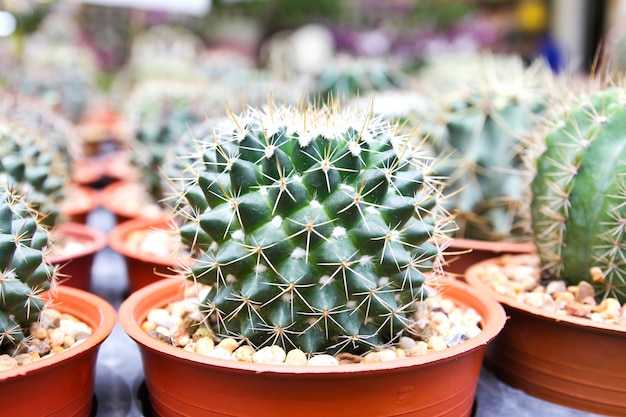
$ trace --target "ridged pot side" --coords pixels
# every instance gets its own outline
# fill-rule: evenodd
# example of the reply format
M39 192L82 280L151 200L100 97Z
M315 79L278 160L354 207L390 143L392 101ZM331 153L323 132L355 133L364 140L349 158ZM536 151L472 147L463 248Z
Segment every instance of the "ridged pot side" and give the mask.
M509 320L503 330L489 347L485 357L485 366L504 382L529 394L555 403L582 410L609 415L622 415L626 409L626 361L606 360L610 358L621 358L626 350L626 329L621 326L603 323L595 323L588 319L559 315L526 305L494 292L481 280L481 269L497 261L497 258L478 263L467 270L465 280L479 291L492 297L504 305Z
M323 367L277 366L226 361L202 356L168 345L149 336L139 327L150 310L181 298L185 281L165 280L150 285L131 295L120 307L119 316L122 327L140 346L151 406L156 415L165 416L187 415L202 416L308 416L419 415L470 416L479 375L486 346L504 326L505 318L504 312L497 302L481 295L461 282L446 288L446 294L461 305L473 307L483 318L483 331L480 335L454 347L424 356L374 364L360 364Z
M0 390L2 397L11 400L3 402L2 415L22 415L26 409L29 415L68 417L69 416L84 417L92 415L95 374L95 366L99 349L103 341L110 335L116 322L115 309L103 299L90 293L73 288L59 287L54 298L53 306L62 312L71 314L87 324L93 329L93 334L80 344L55 356L7 371L0 372Z

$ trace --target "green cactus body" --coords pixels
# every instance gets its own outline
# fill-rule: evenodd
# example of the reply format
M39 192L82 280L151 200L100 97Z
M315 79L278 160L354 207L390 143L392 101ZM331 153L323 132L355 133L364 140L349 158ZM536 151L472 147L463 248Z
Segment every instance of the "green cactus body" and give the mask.
M626 299L626 252L624 248L624 226L626 222L626 121L626 90L622 88L610 88L596 93L578 102L545 137L545 149L536 159L536 174L531 184L533 196L531 205L532 215L532 226L542 263L552 277L563 279L573 286L582 280L599 285L603 296L617 296L623 303ZM593 266L601 269L603 280L594 279L590 271Z
M59 204L62 200L65 186L70 177L70 166L58 149L54 148L55 144L48 144L46 140L33 131L21 125L5 123L0 120L0 185L7 187L19 189L22 193L28 194L31 205L43 215L42 222L48 226L53 226L59 218L60 212Z
M44 307L44 301L38 297L41 292L49 289L54 280L54 268L45 262L44 252L48 244L48 233L38 222L37 213L27 203L22 195L0 186L0 333L0 354L10 353L27 338L30 325L38 320L39 314Z
M426 68L422 77L432 99L432 110L418 111L418 115L431 114L422 118L425 122L422 128L430 135L428 141L436 153L445 156L437 171L450 178L446 208L456 213L459 228L458 237L490 241L515 240L527 238L529 231L524 228L527 205L523 193L523 163L521 155L527 137L538 123L550 93L551 76L548 68L537 62L533 67L525 68L521 59L513 56L474 56L462 61L454 60L431 64L433 68ZM456 76L462 67L465 73Z
M434 236L443 236L451 220L438 206L440 179L430 176L430 161L418 158L410 146L396 137L388 124L365 114L343 112L335 107L310 108L270 107L264 111L252 108L240 117L233 117L229 127L215 128L208 142L203 142L188 175L189 181L182 193L178 211L185 220L180 228L183 240L198 252L198 261L188 272L189 278L211 286L202 308L220 334L248 341L253 345L278 344L286 348L298 347L307 352L361 351L393 341L408 327L410 314L427 292L428 273L440 271L440 248Z

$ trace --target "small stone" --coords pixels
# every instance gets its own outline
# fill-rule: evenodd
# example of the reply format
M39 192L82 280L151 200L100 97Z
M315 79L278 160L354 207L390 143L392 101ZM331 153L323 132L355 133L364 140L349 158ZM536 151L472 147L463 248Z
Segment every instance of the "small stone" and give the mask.
M47 331L42 327L38 326L34 329L33 336L36 338L40 340L45 340L45 339L47 336Z
M49 343L51 347L60 346L62 346L64 342L65 338L65 334L61 329L57 328L55 328L49 332L48 339L49 337Z
M262 348L258 351L253 354L253 362L257 363L268 364L277 363L276 359L270 347L267 346Z
M396 349L385 349L378 352L380 356L380 358L382 362L391 361L397 359Z
M395 351L396 359L402 359L408 356L405 350L400 348L396 348Z
M156 325L154 322L147 320L142 323L141 327L144 332L147 332L155 330L157 326Z
M285 364L293 366L303 366L307 365L308 360L306 354L302 350L298 349L293 349L286 353Z
M232 358L237 361L242 362L253 362L254 349L251 347L247 345L242 345L235 350L232 355Z
M218 347L222 348L229 352L229 354L232 354L239 345L239 344L235 339L231 338L226 338L219 342L217 346Z
M453 326L450 330L450 332L446 335L445 340L446 345L449 347L457 345L465 341L469 338L467 330L465 327L459 325Z
M52 355L60 353L66 350L62 345L56 345L58 346L53 346L51 349L50 354L52 354Z
M67 349L74 345L76 341L74 337L67 335L66 335L63 342L63 346L66 350Z
M329 366L338 365L339 363L336 358L330 355L325 354L321 354L319 355L315 355L310 358L307 363L308 366Z
M595 291L592 285L585 281L583 281L579 283L578 288L575 294L576 298L576 301L583 302L583 300L585 300L589 298L594 298L595 292Z
M447 348L447 346L444 340L444 339L439 336L432 336L428 341L428 348L431 350L435 351L439 351L443 350Z
M38 341L40 342L34 342L29 345L28 350L30 352L35 352L40 356L42 357L46 355L50 352L51 348L49 344L48 343L43 341Z
M28 353L25 353L17 355L14 358L17 362L19 366L21 366L29 364L33 362L33 357Z
M422 341L417 341L415 345L411 348L410 352L410 356L420 356L427 353L428 351L428 345L426 342Z
M169 329L165 327L161 326L156 326L158 327L154 330L158 338L163 341L167 343L171 343L171 333Z
M231 353L229 352L225 349L221 347L216 347L216 348L206 353L205 352L205 356L221 359L231 360Z
M370 352L365 355L363 359L363 363L377 363L382 362L382 358L379 351L374 351L374 352Z
M215 345L213 340L211 338L207 337L201 337L195 341L195 352L204 355L206 355L215 349Z
M347 352L343 352L336 354L335 357L341 365L342 364L349 364L360 363L363 361L363 357Z
M284 362L286 358L286 354L284 350L281 346L275 345L271 345L270 348L274 357L277 362Z
M565 292L567 291L567 287L565 282L561 280L556 280L558 281L552 281L547 284L546 288L546 292L549 294L555 294Z
M40 317L39 321L41 326L46 329L58 327L61 319L61 314L58 310L51 308L47 308L40 312Z
M402 349L406 351L410 351L416 344L417 342L414 338L404 336L399 339L398 346Z
M148 314L147 319L155 323L157 327L171 328L175 325L175 321L171 318L169 312L165 309L152 309Z
M4 354L0 355L0 371L12 369L18 366L18 362L14 358L7 354Z

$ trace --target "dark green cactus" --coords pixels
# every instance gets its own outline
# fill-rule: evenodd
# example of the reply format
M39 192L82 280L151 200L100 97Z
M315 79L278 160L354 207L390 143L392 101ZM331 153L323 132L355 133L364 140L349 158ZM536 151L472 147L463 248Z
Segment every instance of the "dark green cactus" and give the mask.
M626 89L622 87L602 89L591 95L581 95L575 102L558 120L542 142L546 146L537 157L532 159L535 163L536 173L531 185L532 193L532 228L535 235L536 245L546 272L552 277L565 280L573 286L583 279L597 286L599 296L614 296L626 302L626 241L624 233L626 222L626 127Z
M517 56L464 56L444 59L426 66L421 81L431 99L432 110L417 109L416 113L435 152L446 157L437 171L451 180L446 192L447 196L446 207L457 215L458 237L494 241L511 241L528 239L529 231L524 227L527 205L523 191L523 162L521 156L528 136L539 123L551 92L551 76L549 68L538 61L528 69Z
M32 130L21 124L4 122L0 119L0 185L7 187L16 188L29 196L29 200L35 209L43 214L42 222L48 226L53 226L58 221L60 213L59 205L63 198L65 186L70 178L71 170L67 156L62 154L51 141Z
M40 297L41 292L49 289L55 278L55 269L46 263L44 254L48 244L48 232L38 222L38 212L29 205L23 195L0 185L0 350L0 354L13 352L17 346L27 338L30 325L37 321L45 303Z
M199 257L195 265L187 271L188 278L211 286L201 308L221 334L249 341L252 345L279 344L286 348L296 346L307 352L363 351L395 340L407 327L416 302L427 294L428 272L440 273L442 250L434 237L443 236L453 221L437 206L442 180L431 176L431 160L420 158L407 142L394 134L394 128L386 122L367 113L347 112L334 107L303 106L270 106L264 110L253 108L239 117L233 116L228 126L214 127L211 135L198 144L200 149L190 167L177 211L184 220L180 228L182 240L193 248Z

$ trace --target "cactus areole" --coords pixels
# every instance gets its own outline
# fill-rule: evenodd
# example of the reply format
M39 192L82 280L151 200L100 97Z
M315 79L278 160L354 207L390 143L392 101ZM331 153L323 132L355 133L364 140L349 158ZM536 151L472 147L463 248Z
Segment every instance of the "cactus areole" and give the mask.
M0 185L0 354L12 352L27 336L30 325L38 320L40 311L44 308L44 302L39 297L40 293L49 289L54 277L54 268L45 262L44 251L48 244L48 231L38 224L35 211L26 202L23 196Z
M626 88L611 88L596 93L579 102L575 108L569 110L545 138L545 149L536 161L536 174L531 186L533 195L532 206L532 225L536 238L536 245L544 266L551 277L562 279L573 285L585 279L599 288L598 296L615 296L622 302L626 301L626 252L624 234L626 223L626 105Z
M185 219L181 227L181 236L198 254L198 261L187 272L189 278L209 286L210 290L201 307L219 334L236 338L258 347L274 343L289 349L297 347L306 352L361 352L393 341L410 328L417 301L427 296L429 280L440 270L441 248L433 237L444 234L453 221L437 204L443 181L430 175L431 162L410 146L408 141L395 136L393 126L368 114L343 111L335 104L326 106L306 105L296 108L271 105L262 110L253 108L239 116L231 115L231 125L215 127L207 138L197 138L199 150L194 162L189 162L188 179L175 210Z

